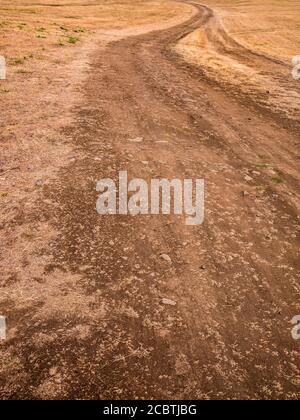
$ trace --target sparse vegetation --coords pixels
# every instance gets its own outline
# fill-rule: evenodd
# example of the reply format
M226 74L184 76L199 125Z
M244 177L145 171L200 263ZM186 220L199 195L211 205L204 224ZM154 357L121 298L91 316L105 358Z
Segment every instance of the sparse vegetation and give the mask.
M15 73L20 74L27 75L32 74L32 72L27 70L21 69L20 69Z
M13 58L15 59L10 59L9 62L10 65L14 65L16 66L24 64L26 58Z
M76 44L79 40L79 38L77 37L71 36L69 37L67 42L70 44Z
M271 179L273 183L278 184L282 184L284 182L282 178L278 177L272 177Z

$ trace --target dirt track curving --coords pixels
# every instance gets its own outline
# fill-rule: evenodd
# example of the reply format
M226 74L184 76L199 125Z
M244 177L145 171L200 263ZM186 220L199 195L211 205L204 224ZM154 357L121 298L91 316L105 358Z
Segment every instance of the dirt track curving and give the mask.
M299 126L298 111L299 83L291 79L288 64L249 50L239 44L218 26L212 10L192 2L199 11L190 20L175 27L112 42L95 56L84 90L84 100L74 111L77 122L60 133L74 148L73 158L54 181L45 186L36 211L57 235L35 255L44 262L43 273L30 285L13 283L4 288L8 297L1 305L15 329L14 337L0 347L9 362L0 361L0 398L196 398L300 398L299 343L291 338L291 318L299 312ZM131 178L204 178L206 183L206 218L203 226L189 227L178 216L121 216L101 217L94 211L97 198L96 183L101 178L116 178L120 170L127 170ZM267 85L245 86L214 73L215 66L201 60L209 59L209 54L218 54L235 63L262 74ZM197 61L198 29L205 35L206 56ZM13 305L23 299L32 303L26 311L16 311ZM176 307L160 304L163 297L177 301ZM281 99L292 89L295 95L294 102ZM171 261L160 258L167 253Z

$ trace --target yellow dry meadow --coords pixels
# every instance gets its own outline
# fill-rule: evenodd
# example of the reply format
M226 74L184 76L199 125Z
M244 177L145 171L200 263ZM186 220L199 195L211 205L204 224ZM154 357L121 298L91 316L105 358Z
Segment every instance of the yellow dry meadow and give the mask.
M97 30L110 29L121 29L154 23L172 19L189 11L188 5L168 1L126 0L115 1L111 0L92 1L78 0L57 0L53 2L46 0L33 1L25 0L10 0L1 2L0 9L0 54L7 56L10 64L21 64L24 59L30 58L31 54L42 52L52 47L63 47L75 45Z
M203 3L213 8L221 19L226 29L233 38L247 47L257 51L284 59L289 60L293 56L300 54L300 4L299 0L250 0L246 1L230 0L206 0Z

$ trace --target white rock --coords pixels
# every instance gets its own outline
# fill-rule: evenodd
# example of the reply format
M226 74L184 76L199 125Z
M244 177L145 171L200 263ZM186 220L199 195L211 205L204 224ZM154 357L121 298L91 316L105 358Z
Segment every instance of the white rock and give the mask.
M143 137L136 137L138 138L129 139L129 141L135 143L139 143L143 141L144 140Z
M172 300L167 298L163 298L162 300L162 304L172 306L176 306L177 304L178 303Z
M6 338L6 319L5 317L0 315L0 340L5 340Z
M165 254L161 254L161 258L166 261L170 263L172 262L171 257L170 259L169 255Z

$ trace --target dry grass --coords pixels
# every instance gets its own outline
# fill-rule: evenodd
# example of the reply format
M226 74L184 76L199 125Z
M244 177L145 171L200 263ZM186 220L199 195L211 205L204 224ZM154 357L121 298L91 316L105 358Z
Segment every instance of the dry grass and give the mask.
M228 32L238 41L248 47L279 58L289 60L293 56L300 54L300 2L296 0L250 0L242 2L238 0L208 0L203 2L216 10L221 18Z
M214 11L215 17L202 27L181 40L176 50L188 60L199 65L209 78L224 86L224 90L232 87L235 91L252 98L256 102L267 108L272 108L277 114L284 114L292 119L299 120L300 102L299 82L292 79L292 58L300 53L300 25L299 21L300 5L298 1L274 0L254 0L241 2L232 0L209 0L205 3ZM239 53L240 48L234 41L255 53L251 55L249 51L244 51L242 59ZM277 66L273 64L279 61L283 65ZM261 56L265 54L265 60Z
M32 162L36 159L41 171L46 170L41 167L43 138L53 135L60 125L68 123L69 115L67 111L79 99L78 84L84 78L89 66L89 59L95 49L105 45L109 38L105 32L114 31L118 36L118 31L160 24L190 14L190 7L170 1L128 0L35 0L3 0L0 5L0 54L7 59L7 80L0 82L1 139L0 144L0 174L13 167L22 167L23 162L25 166L29 157ZM38 136L38 145L33 139ZM39 144L41 152L36 149ZM47 156L52 155L48 149Z
M151 24L171 19L189 10L187 6L176 3L158 1L136 0L121 0L117 1L109 0L57 0L53 2L46 0L31 1L27 0L11 0L0 3L0 53L9 57L10 64L14 64L31 56L45 51L52 47L70 46L76 44L99 29L121 29L135 26Z

